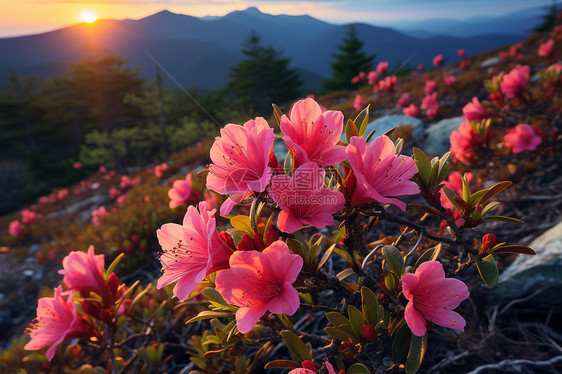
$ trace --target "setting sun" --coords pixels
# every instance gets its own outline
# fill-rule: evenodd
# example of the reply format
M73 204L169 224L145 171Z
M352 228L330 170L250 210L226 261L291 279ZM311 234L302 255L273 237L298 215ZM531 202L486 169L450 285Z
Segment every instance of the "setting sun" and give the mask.
M90 10L85 10L80 13L78 18L80 22L91 23L97 20L97 14Z

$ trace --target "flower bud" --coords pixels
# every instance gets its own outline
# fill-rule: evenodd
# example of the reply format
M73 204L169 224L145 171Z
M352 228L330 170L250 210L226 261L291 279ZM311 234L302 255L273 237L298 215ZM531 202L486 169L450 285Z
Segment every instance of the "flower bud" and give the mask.
M479 254L483 254L488 253L489 250L496 245L497 241L496 235L488 233L482 238L482 246Z
M366 324L362 326L361 332L361 336L366 339L370 341L375 339L377 336L375 329L372 325L368 324Z

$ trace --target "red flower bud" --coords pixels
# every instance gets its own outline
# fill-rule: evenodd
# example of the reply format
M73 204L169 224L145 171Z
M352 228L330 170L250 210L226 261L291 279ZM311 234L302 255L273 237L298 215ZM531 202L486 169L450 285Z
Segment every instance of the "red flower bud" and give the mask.
M370 341L375 339L377 336L375 329L372 325L368 324L364 324L361 330L361 336L366 339Z
M480 253L480 254L484 254L488 252L491 248L495 246L497 242L497 237L493 234L487 233L482 239L482 247Z
M314 364L314 363L309 360L306 360L302 362L302 367L306 369L315 372L313 373L317 373L317 370L315 365Z

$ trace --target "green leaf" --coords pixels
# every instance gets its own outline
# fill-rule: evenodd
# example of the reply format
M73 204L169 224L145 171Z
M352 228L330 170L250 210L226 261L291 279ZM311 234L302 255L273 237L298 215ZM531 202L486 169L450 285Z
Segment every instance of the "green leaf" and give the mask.
M449 167L447 162L449 157L450 157L451 152L450 151L443 155L440 160L439 163L438 183L440 183L446 179L449 173Z
M336 243L333 243L324 253L321 258L317 266L317 270L320 270L322 266L326 263L333 252L336 246Z
M467 204L470 200L471 194L469 185L464 176L461 178L462 186L462 198Z
M284 114L283 113L278 107L276 104L272 104L273 108L274 115L278 126L280 126L280 122L281 118Z
M485 195L488 191L489 190L485 189L476 192L472 194L468 202L468 204L472 206L477 205L480 203L481 197Z
M497 265L494 258L492 254L491 254L481 259L483 260L477 259L476 264L481 277L486 284L491 287L495 286L498 280L498 274L499 274Z
M414 266L414 272L423 262L430 261L435 261L438 257L440 253L442 246L441 242L438 245L426 251L419 257Z
M345 342L346 341L352 340L352 341L356 340L355 337L340 329L335 327L325 327L324 330L327 334L337 339Z
M295 361L289 360L273 360L275 361L268 362L264 367L264 369L268 369L283 368L289 369L302 368L301 364Z
M427 186L429 174L431 169L431 164L429 159L425 153L420 149L416 147L413 147L413 157L415 161L416 165L418 169L418 172L423 181Z
M305 261L306 263L307 259L307 250L305 246L299 241L295 239L291 238L287 239L286 243L293 253L298 255L302 257Z
M494 221L502 222L517 223L524 223L524 221L514 218L510 217L500 216L488 216L483 218L485 219L483 220Z
M358 130L356 125L354 121L350 119L349 119L346 125L345 132L346 140L349 144L351 137L355 136L359 136Z
M355 363L349 367L346 372L346 374L371 374L370 370L364 365L360 363Z
M326 312L326 317L330 323L331 323L336 327L342 324L350 324L350 322L346 317L341 314L337 312L328 312L327 314Z
M369 114L370 104L360 112L357 116L354 121L355 124L359 124L359 127L358 136L363 137L366 131L369 120Z
M376 133L376 129L375 129L373 130L372 130L369 134L366 139L366 143L369 143L375 134Z
M110 274L114 272L115 269L118 265L124 256L126 254L122 253L115 258L108 268L104 276L106 283L109 278Z
M288 176L292 176L294 163L293 156L291 152L288 152L284 161L283 166L284 173Z
M378 323L380 319L379 314L379 305L378 300L374 292L370 289L365 286L364 285L361 289L362 311L367 323L374 326Z
M288 348L293 355L296 360L301 363L306 360L312 360L312 356L310 351L306 345L302 341L295 333L289 330L282 330L280 333Z
M507 245L509 246L505 246L497 247L499 248L493 250L493 253L514 253L532 255L536 255L536 252L531 248L527 246L521 245Z
M412 374L416 373L419 369L423 360L427 347L427 335L422 336L424 337L419 337L415 335L412 335L408 356L406 360L405 367L407 374Z
M253 237L253 231L252 229L250 217L243 215L238 215L230 219L230 222L234 229L243 232L251 237Z
M482 204L489 200L491 198L499 193L512 184L512 182L508 181L502 181L489 188L487 193L481 198L481 202Z
M410 345L412 334L409 328L406 323L403 323L394 336L392 348L392 358L394 363L401 363L405 359L410 347Z
M389 290L387 291L393 291L395 287L395 277L393 273L389 272L385 275L384 279L386 288Z
M439 159L435 158L435 162L432 165L427 179L428 185L437 185L441 182L437 180L439 172L439 165L438 160Z
M347 310L349 319L355 336L360 339L361 337L361 330L364 324L365 324L365 320L362 313L355 306L351 305L349 305Z
M481 214L481 216L485 215L488 211L492 211L494 210L501 205L501 203L496 201L495 202L491 202L485 206L480 214ZM481 202L482 204L482 199Z
M350 276L355 274L354 270L350 268L348 268L343 270L336 275L337 279L341 281Z
M404 274L405 265L403 257L399 250L395 247L390 245L383 246L383 254L387 263L390 267L394 274L399 277Z
M442 189L443 192L447 198L459 212L461 209L455 200L455 197L459 196L452 190L444 186Z
M186 324L192 323L197 321L215 318L232 317L233 313L224 312L208 311L202 311L196 316L187 321Z

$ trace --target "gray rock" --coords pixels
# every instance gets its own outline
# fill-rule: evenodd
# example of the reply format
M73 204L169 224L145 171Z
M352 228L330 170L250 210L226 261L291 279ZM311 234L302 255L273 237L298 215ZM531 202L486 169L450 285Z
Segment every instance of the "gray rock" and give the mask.
M105 202L107 198L105 195L95 195L91 197L69 206L65 209L60 211L49 214L46 218L52 219L53 218L58 218L67 215L72 214L90 205L94 205L98 206Z
M28 249L27 253L30 255L34 255L36 253L40 250L40 245L38 244L32 244Z
M415 144L419 144L423 141L424 131L423 123L420 119L411 117L404 115L388 115L379 118L369 123L366 130L366 135L370 134L374 130L376 130L375 136L380 136L394 127L409 126L413 127L412 140ZM345 128L341 138L345 142Z
M449 137L452 131L458 129L459 125L464 121L463 117L453 117L455 118L444 119L430 125L425 131L425 138L422 150L429 155L440 156L449 151L450 145Z
M562 222L559 223L535 239L529 246L537 252L537 256L521 255L503 271L495 290L502 297L506 299L513 299L522 297L530 294L542 288L546 288L541 293L540 299L543 304L554 304L558 305L562 304L559 291L562 284L562 272L560 271L562 264Z
M273 152L277 158L279 162L282 166L288 152L288 150L283 140L277 139L274 144L273 148Z
M484 61L481 63L481 67L485 68L493 66L499 63L502 60L498 57L494 57Z
M461 73L462 71L461 69L455 68L453 69L452 69L447 73L450 75L457 75Z

